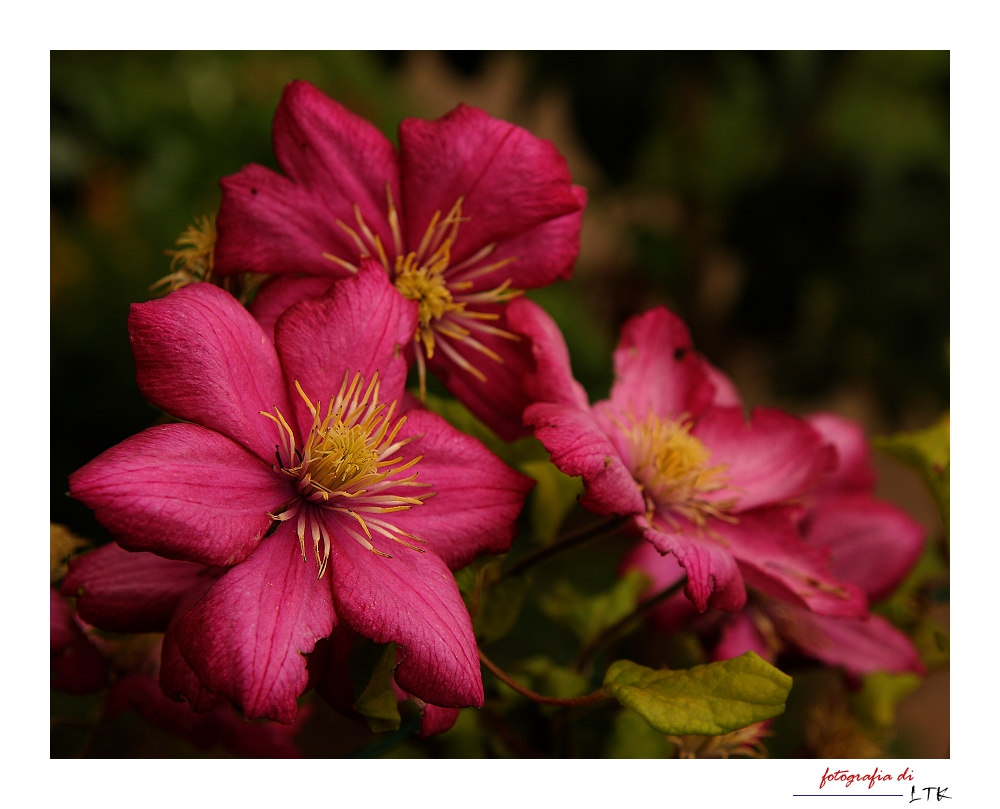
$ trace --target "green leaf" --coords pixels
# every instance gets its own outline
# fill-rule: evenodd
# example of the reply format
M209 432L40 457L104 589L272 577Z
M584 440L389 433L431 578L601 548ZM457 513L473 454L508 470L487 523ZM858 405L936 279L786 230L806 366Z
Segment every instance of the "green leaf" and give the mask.
M781 714L792 685L792 679L750 651L737 658L678 671L650 669L626 660L615 661L608 670L604 682L605 689L623 705L639 714L658 732L673 735L720 735Z
M531 460L522 462L519 467L522 472L535 480L537 485L533 491L530 512L530 516L535 542L545 545L551 544L556 538L566 516L576 503L578 497L583 491L582 478L567 475L559 470L550 460Z
M514 669L516 674L526 674L529 680L526 684L533 690L546 696L562 699L568 699L584 695L592 689L588 678L573 670L556 664L546 656L539 655L522 661ZM523 681L523 677L517 677L518 681Z
M348 658L348 668L355 694L354 709L366 719L372 732L394 731L399 729L401 719L396 695L392 687L393 672L396 665L396 644L380 645L366 638L358 637Z
M912 673L905 673L896 675L885 672L877 672L862 676L862 690L851 697L851 706L854 713L865 725L873 729L886 730L894 726L897 705L920 686L923 679Z
M639 715L629 710L621 710L615 718L605 751L606 758L673 758L675 751L675 745L654 729Z
M500 581L502 557L483 556L465 568L455 572L456 583L472 618L475 635L480 642L487 644L499 639L508 633L519 617L525 598L530 587L530 581L525 577L511 577Z
M594 596L582 594L566 581L560 581L555 584L552 591L540 599L540 607L550 619L572 631L586 644L602 631L620 620L636 609L640 597L651 584L650 578L639 570L631 570L604 593Z
M937 501L945 531L949 531L950 507L950 415L946 413L933 427L921 431L898 433L892 436L873 438L873 445L901 462L910 466L920 472L925 482Z

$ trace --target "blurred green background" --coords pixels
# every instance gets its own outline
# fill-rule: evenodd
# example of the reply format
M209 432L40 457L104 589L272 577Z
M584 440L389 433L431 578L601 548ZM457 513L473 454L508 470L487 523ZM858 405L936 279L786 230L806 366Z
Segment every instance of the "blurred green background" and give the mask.
M464 100L554 141L590 195L575 278L531 295L552 313L567 337L576 374L595 399L605 395L611 382L611 351L625 318L663 302L687 318L699 348L735 378L748 404L776 405L801 413L825 407L860 420L871 433L926 427L949 405L949 55L945 52L762 53L656 52L111 53L53 52L51 59L51 334L52 402L51 519L100 544L109 538L85 507L66 497L68 473L160 417L137 392L126 327L129 303L149 299L149 286L169 272L165 251L193 218L218 208L218 179L253 161L276 168L270 145L271 117L286 82L305 78L379 126L392 139L403 116L437 117ZM357 748L369 735L315 699L316 718L300 738L308 753L334 756ZM518 630L496 647L500 662L522 642L560 659L571 645L530 600ZM877 459L884 478L880 494L901 503L937 533L935 510L915 475ZM623 544L599 545L561 570L586 590L610 586ZM938 734L947 719L947 678L920 695L921 722ZM150 747L148 728L128 726L117 754L183 755L192 751ZM428 747L439 754L468 755L474 733L465 714L454 734ZM925 756L947 755L931 742L907 749ZM597 717L595 740L610 732ZM640 655L641 636L625 650ZM667 650L683 664L686 650Z

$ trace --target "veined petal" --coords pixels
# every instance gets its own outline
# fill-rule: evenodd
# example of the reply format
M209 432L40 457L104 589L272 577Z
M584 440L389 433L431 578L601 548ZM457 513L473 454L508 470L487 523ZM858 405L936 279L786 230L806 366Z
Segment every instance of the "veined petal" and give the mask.
M394 675L401 687L423 700L444 707L482 706L483 689L476 644L469 615L452 576L444 562L429 550L422 554L375 536L374 544L381 550L393 554L391 559L371 553L331 523L330 530L334 537L332 553L333 589L337 613L360 634L379 643L396 642L399 665Z
M357 230L354 207L356 203L365 223L388 246L393 244L388 221L387 184L397 202L400 198L398 158L393 146L374 125L352 113L308 83L297 80L287 85L275 115L273 133L275 155L289 180L259 166L249 166L222 181L223 196L218 219L217 269L221 273L249 270L272 273L301 272L342 277L346 271L322 255L325 251L356 263L358 248L338 220Z
M922 675L926 669L910 639L880 615L871 615L857 619L839 619L817 615L805 609L787 604L773 602L764 607L782 638L794 644L801 652L830 666L842 666L853 677L881 670L896 674L909 671Z
M335 281L328 276L280 276L269 280L262 285L249 308L249 310L273 342L275 325L278 319L288 308L302 300L320 297L326 293Z
M324 297L301 301L279 318L275 328L276 342L290 390L294 393L296 380L313 402L320 401L324 406L340 389L347 373L349 380L359 371L368 384L377 370L381 386L380 398L384 403L399 398L403 393L407 371L404 349L413 338L417 320L417 304L402 297L389 281L386 273L376 261L365 261L356 277L335 284ZM297 393L295 398L302 426L313 422Z
M305 655L313 650L317 640L329 636L336 621L331 598L329 577L317 579L317 566L311 558L303 561L293 526L285 522L254 554L222 576L202 598L178 620L177 641L184 658L206 688L239 704L248 719L265 717L289 724L296 718L297 700L308 684Z
M810 545L830 549L830 569L837 578L858 584L874 602L891 593L917 561L923 549L925 529L899 508L865 494L844 494L823 498L809 514L804 526L806 540Z
M131 306L129 330L137 371L137 383L144 396L156 406L177 417L199 424L228 436L265 459L273 457L276 434L273 423L259 415L261 411L270 411L277 406L287 412L285 387L275 348L259 324L232 296L212 284L198 283L179 289L164 298Z
M409 246L418 245L435 212L447 213L459 198L463 196L462 215L469 220L463 223L451 256L456 264L488 245L522 234L542 223L578 211L582 206L574 192L567 163L551 142L537 138L524 129L492 117L481 110L461 104L436 122L405 118L399 129L402 175L403 207L406 213L405 231Z
M169 560L151 553L126 551L113 542L71 561L68 573L62 582L61 591L68 596L75 596L78 614L89 623L102 629L115 632L161 632L165 630L182 596L197 583L206 569L204 565L185 561Z
M530 403L522 388L522 380L533 364L527 347L524 343L496 335L473 330L471 336L481 345L501 358L501 363L478 349L458 340L445 337L456 352L484 376L485 380L480 379L462 367L438 345L433 357L427 361L428 367L452 394L464 404L472 413L506 441L512 441L531 433L522 420L524 408ZM489 321L489 326L508 330L508 325L503 314L504 306L479 305L475 311L500 314L499 320Z
M507 551L516 533L516 521L528 492L535 482L507 466L475 439L451 427L444 419L428 411L410 410L398 438L418 437L402 449L402 457L423 456L415 467L418 482L429 485L434 494L421 505L388 516L392 523L426 541L426 547L442 559L449 568L456 570L472 562L479 553L502 553Z
M652 579L652 584L641 597L644 601L677 583L685 575L685 571L673 554L662 555L651 542L644 539L637 543L623 558L618 570L621 575L632 569L639 569ZM698 614L697 609L682 591L678 593L646 616L649 624L659 631L667 634L676 631Z
M645 504L640 488L622 461L618 451L598 425L590 410L580 410L578 406L543 402L530 405L525 411L524 422L534 427L536 436L550 452L553 463L566 474L582 476L586 492L580 503L597 514L642 514L645 510Z
M832 444L836 449L838 466L817 484L815 492L818 496L829 494L857 492L871 492L875 485L877 476L871 460L871 450L863 429L859 424L831 413L813 413L805 419L813 429L817 431L826 442Z
M659 521L651 524L644 516L635 518L645 536L659 552L673 554L689 576L684 593L702 613L710 606L722 610L734 612L740 610L746 602L746 591L744 581L732 553L723 542L706 534L698 535L696 529L681 519L677 520L678 528L674 529Z
M527 298L517 298L508 304L506 314L508 326L511 331L529 339L535 368L523 376L523 387L526 394L532 401L556 403L575 406L582 410L590 409L586 390L573 377L568 349L561 331L548 313L537 304Z
M270 526L269 510L273 513L293 498L293 487L255 455L224 436L194 424L170 424L153 427L113 447L70 476L70 494L93 509L97 518L127 550L147 550L168 558L222 566L233 564L250 554Z
M839 581L829 571L827 552L806 543L800 538L797 527L798 509L774 507L739 514L737 523L711 520L708 527L716 533L738 563L747 584L781 600L809 608L814 612L835 617L855 618L867 615L867 600L859 587L848 582Z
M741 408L710 407L690 431L711 451L709 463L713 465L726 464L727 486L706 496L710 501L736 500L735 511L745 511L759 506L777 504L802 495L831 468L835 460L834 451L803 421L778 410L767 408L756 408L748 422Z
M633 318L624 325L618 346L614 353L615 378L610 397L610 405L616 412L628 412L640 419L651 413L660 417L675 420L684 415L697 419L712 401L716 390L707 377L703 362L693 350L689 331L681 319L663 307L659 306Z
M205 686L191 668L180 651L177 640L177 628L179 620L194 606L217 581L217 576L205 577L183 595L166 629L161 648L159 678L160 687L164 695L173 702L186 701L193 712L202 713L213 710L220 702L219 697Z

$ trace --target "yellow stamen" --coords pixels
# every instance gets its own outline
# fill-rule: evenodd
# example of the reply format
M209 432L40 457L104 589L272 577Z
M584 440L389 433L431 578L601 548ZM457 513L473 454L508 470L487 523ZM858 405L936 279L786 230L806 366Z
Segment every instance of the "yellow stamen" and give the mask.
M214 268L214 252L217 234L215 213L195 218L194 223L188 226L177 239L175 243L179 250L166 250L165 254L172 257L170 268L171 272L150 287L151 291L165 286L167 292L173 291L189 284L211 280L212 272Z

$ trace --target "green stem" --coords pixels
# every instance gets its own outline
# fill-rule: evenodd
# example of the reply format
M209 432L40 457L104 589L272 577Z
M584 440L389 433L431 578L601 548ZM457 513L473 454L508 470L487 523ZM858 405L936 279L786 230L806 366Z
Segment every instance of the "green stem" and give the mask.
M601 650L618 636L630 628L632 624L653 611L680 591L687 582L686 574L681 579L638 606L630 613L604 630L581 649L572 664L572 668L581 672Z
M569 534L553 543L523 557L510 568L501 574L497 582L513 576L520 575L530 569L574 548L616 532L632 518L629 516L612 516L587 526Z
M586 696L575 698L564 699L549 697L537 693L525 687L501 669L486 656L480 648L479 656L483 664L500 680L515 691L528 698L541 704L563 707L571 707L586 705L610 698L603 688Z

